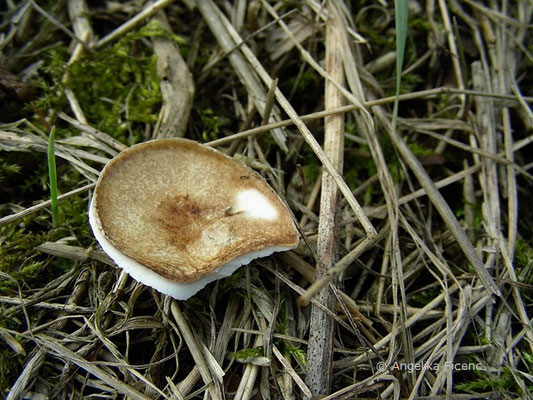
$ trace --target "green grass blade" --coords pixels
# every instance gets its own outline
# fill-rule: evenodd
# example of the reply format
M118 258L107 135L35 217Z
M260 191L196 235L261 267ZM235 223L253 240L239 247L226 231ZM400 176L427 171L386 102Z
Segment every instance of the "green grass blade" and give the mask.
M393 110L393 126L396 127L398 108L398 97L400 93L401 79L402 70L404 58L407 35L408 23L408 0L396 0L395 5L395 14L396 36L396 97Z
M55 125L50 132L48 147L48 154L47 152L48 160L49 184L50 189L51 203L52 219L53 227L57 227L59 223L58 209L57 198L57 176L55 158Z

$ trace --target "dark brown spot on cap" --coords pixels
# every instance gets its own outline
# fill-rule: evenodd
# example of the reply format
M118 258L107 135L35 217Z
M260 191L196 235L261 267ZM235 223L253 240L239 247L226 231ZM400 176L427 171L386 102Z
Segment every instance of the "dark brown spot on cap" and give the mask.
M169 244L183 251L189 245L197 241L201 234L204 226L209 222L208 207L193 199L188 195L182 196L170 196L166 197L156 206L154 214L154 220L162 229L166 234L164 240Z

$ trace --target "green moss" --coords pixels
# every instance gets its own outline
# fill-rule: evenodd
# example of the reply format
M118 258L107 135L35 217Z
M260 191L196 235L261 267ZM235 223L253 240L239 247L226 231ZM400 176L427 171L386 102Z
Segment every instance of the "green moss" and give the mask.
M197 109L196 111L198 115L201 122L202 138L205 142L217 139L219 137L220 121L219 117L215 113L212 109L208 108L206 109Z
M147 38L158 36L169 37L178 42L182 41L177 36L168 32L155 20L138 29L126 35L115 44L96 53L86 54L83 58L66 68L69 55L65 48L57 47L44 54L43 65L40 70L40 78L35 82L42 90L42 95L34 103L41 112L63 109L66 102L63 93L65 88L72 89L90 124L99 129L128 144L132 144L141 140L145 123L156 123L161 105L161 96L156 66L157 58ZM65 83L65 76L69 77Z
M424 78L417 74L412 73L408 74L402 75L402 78L400 90L400 94L408 94L414 92L418 89L419 85L424 82ZM384 94L387 96L394 96L396 93L396 89L391 80L390 71L384 71L376 75L379 81L382 82L382 86L384 90Z
M423 307L436 298L439 293L439 289L436 287L432 287L427 289L426 289L410 296L409 301L410 304L416 307Z
M415 142L416 143L410 143L408 146L414 155L418 157L423 156L428 156L434 154L434 150L431 148L424 147L424 146L420 144Z
M252 348L249 348L240 350L234 353L233 354L233 358L238 359L243 361L251 358L264 356L263 355L263 347L256 347Z
M0 344L0 395L7 395L10 384L14 381L19 374L22 367L23 357L15 355L11 349L7 348Z
M523 239L519 238L516 242L515 249L515 267L520 271L518 271L521 276L521 272L525 272L526 269L531 269L533 262L533 248ZM529 279L522 280L523 283L533 284L532 276L529 276Z
M43 53L42 60L42 65L39 71L39 76L32 82L40 91L40 97L32 102L33 106L45 115L50 110L55 110L62 109L65 103L65 98L63 93L64 89L62 80L66 70L66 62L69 56L67 47L62 46L57 46ZM33 112L32 107L28 105L28 112Z
M426 32L426 33L431 31L431 24L427 19L423 18L411 18L408 23L409 27L414 29L416 30L420 30Z
M232 293L233 296L237 294L242 293L240 287L240 283L246 280L246 268L240 268L231 275L220 281L221 285L220 290L221 294Z
M478 230L482 228L483 219L482 208L482 202L475 203L471 203L463 199L464 205L458 208L455 212L456 216L460 219L465 216L465 206L469 206L473 209L474 213L474 217L473 224L470 228L475 229L473 230Z
M15 175L19 174L21 170L21 166L14 164L8 164L8 163L4 161L0 163L0 183L4 180L6 176L11 175Z
M0 294L13 294L18 287L37 287L66 272L71 268L72 262L68 260L41 255L33 249L45 241L56 241L72 233L68 226L63 225L45 232L50 222L48 215L28 216L17 223L8 224L0 228L0 272L4 274L0 278Z
M526 300L526 304L531 304L533 300L533 291L531 288L533 285L533 249L527 242L522 239L518 239L515 246L515 252L514 263L518 281L526 285L526 286L520 289L522 294Z
M417 88L420 84L424 82L424 78L421 76L417 74L411 73L412 74L407 74L402 76L401 94L408 94L413 92L417 90Z
M383 32L378 32L370 30L365 34L368 38L370 43L372 43L372 48L381 47L386 51L394 51L396 44L394 35L384 35Z
M51 229L51 221L48 209L28 216L0 228L0 272L6 274L0 278L0 294L13 294L18 287L40 287L50 280L71 269L74 262L69 260L40 254L33 249L46 241L55 241L68 236L77 238L73 245L88 246L94 242L87 223L87 201L82 194L59 202L59 215L61 223L57 228ZM46 163L46 155L42 153L30 156L21 156L16 153L9 153L2 169L2 178L9 186L10 190L3 193L10 203L23 204L29 207L33 202L48 198ZM83 177L67 163L61 162L58 166L58 181L60 190L65 192L80 186Z
M305 370L306 366L306 355L305 351L298 346L293 345L292 343L287 340L283 339L276 339L275 342L276 345L285 356L290 356L298 363L301 368ZM275 329L275 333L285 335L289 334L289 326L293 323L289 319L285 307L281 307L279 312Z
M312 183L316 181L317 180L320 173L320 167L316 164L309 164L304 166L303 165L302 169L305 179L307 183Z
M358 125L353 120L349 120L345 122L345 131L350 134L355 135L358 133Z
M156 55L148 55L143 51L144 55L134 55L132 47L130 54L124 54L124 45L120 44L93 55L89 56L69 67L69 77L67 85L76 95L90 123L101 130L124 142L131 144L141 140L142 128L135 125L135 123L155 123L161 104L161 97L156 69ZM133 137L126 136L129 130L133 131Z
M299 365L303 370L305 370L307 365L306 360L306 352L298 346L292 346L294 345L287 344L284 348L284 354L286 355L290 355Z
M0 272L5 274L0 280L0 293L4 293L8 289L14 288L18 285L23 286L24 283L35 278L43 268L44 264L40 261L34 260L32 256L32 252L34 247L42 243L42 236L38 234L30 234L24 226L20 227L17 225L11 224L5 226L0 229Z
M507 367L503 367L498 375L497 375L483 371L473 370L473 372L477 377L476 379L466 382L457 384L453 387L458 390L470 392L484 392L488 391L495 392L499 392L503 391L523 395L528 394L523 392L522 388L517 383L515 379L515 374ZM528 393L533 393L533 385L525 387ZM532 365L530 363L530 371Z
M344 177L349 187L354 190L359 186L367 179L376 173L376 167L372 158L346 152L344 162L344 167L343 171ZM349 134L358 135L358 125L352 120L348 120L345 125L345 131ZM366 153L370 155L370 151L369 147L365 145L357 146L357 150ZM346 145L350 143L347 141Z
M303 92L309 88L314 87L318 84L318 79L315 73L311 71L305 71L292 78L289 78L288 82L288 86L291 87L296 86L296 90L299 92Z
M281 334L287 334L289 329L289 321L287 317L284 309L282 308L278 317L277 324L276 322L275 332Z
M345 157L344 177L349 187L354 190L370 177L376 173L376 166L371 157L363 157L351 154L347 154ZM364 151L368 150L367 146L363 146Z
M321 166L316 156L309 146L306 143L302 148L301 152L298 155L299 158L297 162L302 166L302 170L308 187L317 180L321 170Z

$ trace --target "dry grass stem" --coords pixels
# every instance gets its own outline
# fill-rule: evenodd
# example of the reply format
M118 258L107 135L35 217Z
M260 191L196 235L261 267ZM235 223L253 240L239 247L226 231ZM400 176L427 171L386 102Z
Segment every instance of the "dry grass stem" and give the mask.
M206 360L202 350L195 337L188 323L180 309L178 304L176 301L172 301L171 306L171 311L176 321L178 327L197 365L201 376L205 384L208 388L211 397L216 400L221 398L218 385L216 383L220 381L214 378Z
M117 39L140 24L142 22L149 18L158 12L158 11L167 6L173 1L171 0L157 0L144 8L143 10L133 17L127 20L127 22L123 24L107 35L103 38L97 41L93 46L94 49L98 49L103 47L109 43Z
M0 227L37 212L46 208L50 206L51 202L50 200L45 200L40 203L33 206L27 208L16 213L0 218ZM60 201L81 193L83 193L95 187L95 183L91 183L84 186L82 186L71 191L58 196L58 201Z
M104 132L101 132L89 126L82 122L76 120L63 113L59 113L58 116L62 119L71 124L81 131L93 136L97 139L106 144L114 149L119 152L127 149L128 147L119 141L113 138L109 135ZM112 153L113 156L117 154L116 152Z
M312 305L310 321L310 335L307 356L308 363L306 377L306 382L313 396L326 394L330 391L332 376L334 326L333 320L318 307ZM334 181L328 172L323 172L321 182L320 214L318 226L318 238L316 256L316 268L315 277L319 278L326 274L339 258L339 246L340 220L341 212L340 193ZM344 114L326 117L324 123L324 152L338 171L342 172L343 168L344 138ZM327 71L334 81L342 85L344 77L338 28L335 19L329 19L326 24L326 57L325 61ZM327 81L325 87L325 109L336 108L343 105L343 96L331 82ZM315 299L327 308L333 308L335 303L335 295L328 286L324 285L316 294Z

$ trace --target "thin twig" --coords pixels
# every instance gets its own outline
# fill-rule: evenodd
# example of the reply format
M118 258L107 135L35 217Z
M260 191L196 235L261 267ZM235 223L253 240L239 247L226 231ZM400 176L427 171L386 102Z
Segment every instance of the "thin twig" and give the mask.
M93 49L99 49L123 35L134 28L140 23L154 15L156 12L170 4L174 0L157 0L157 1L149 5L139 13L101 39L92 46Z
M41 210L50 206L51 204L51 200L45 200L45 201L13 214L4 217L0 219L0 227ZM90 190L95 187L95 183L91 183L84 186L75 189L71 191L58 196L57 198L58 202L73 196Z

